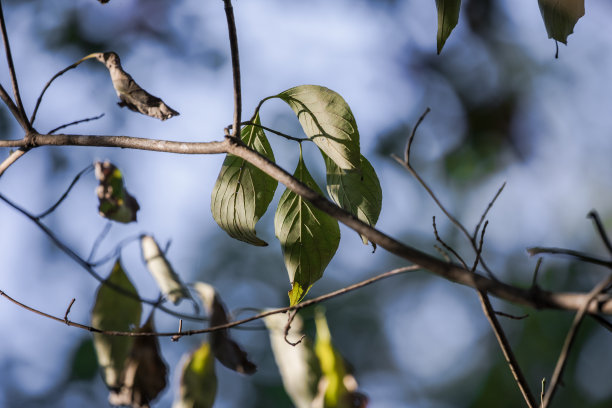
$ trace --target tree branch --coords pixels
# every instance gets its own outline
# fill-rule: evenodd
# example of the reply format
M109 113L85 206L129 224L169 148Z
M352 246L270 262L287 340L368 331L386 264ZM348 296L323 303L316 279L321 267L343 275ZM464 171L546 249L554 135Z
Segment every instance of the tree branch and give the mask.
M232 135L234 137L239 138L240 133L241 113L242 109L241 92L240 65L239 58L238 41L235 20L231 0L224 0L225 10L228 27L231 55L234 92L234 113Z

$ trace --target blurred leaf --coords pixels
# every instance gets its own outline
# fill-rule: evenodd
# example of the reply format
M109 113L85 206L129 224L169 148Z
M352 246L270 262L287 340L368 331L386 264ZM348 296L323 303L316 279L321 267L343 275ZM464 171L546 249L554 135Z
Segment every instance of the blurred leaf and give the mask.
M70 381L89 381L93 379L98 372L98 364L93 342L91 338L87 338L82 340L73 354L69 378Z
M344 170L336 166L334 162L324 155L327 172L327 192L336 204L355 215L362 221L373 227L374 227L377 221L381 210L382 202L382 192L378 178L375 171L367 159L362 154L360 169ZM369 242L366 237L362 236L362 240L365 245Z
M178 399L173 403L173 408L208 408L213 406L215 400L217 389L217 380L214 368L214 358L211 352L211 348L208 343L203 342L200 347L187 358L183 366L181 377L179 394Z
M320 364L322 375L319 385L319 393L313 404L313 408L365 408L368 404L368 398L363 394L357 391L358 386L354 377L347 372L346 363L333 346L328 325L322 308L315 309L315 321L317 333L315 344L315 352Z
M114 88L121 101L117 104L121 107L128 107L131 111L139 112L145 115L163 120L165 120L180 114L168 106L159 98L150 94L139 86L128 73L123 70L119 56L114 52L90 54L104 64L108 68Z
M100 181L96 191L99 201L99 205L98 209L101 216L123 223L129 223L137 220L137 213L140 208L138 203L135 198L130 195L124 185L123 177L121 172L118 168L108 161L102 162L98 161L94 163L96 178Z
M437 53L440 54L445 43L458 22L461 4L461 0L436 0L436 3L438 18L437 47Z
M102 283L98 290L92 313L91 322L92 326L101 330L114 331L129 331L139 326L141 315L142 307L140 302ZM134 337L116 336L110 336L94 332L93 339L98 361L101 368L104 380L109 388L116 389L121 386L121 374L134 341ZM105 281L137 296L137 291L122 268L119 258L115 264L110 275Z
M340 233L338 222L295 193L287 189L280 198L274 221L276 235L280 242L289 276L293 288L289 291L290 305L296 305L301 301L315 281L321 278L325 269L333 257L338 247L340 239ZM300 151L299 161L293 176L318 193L323 194L306 168Z
M256 365L249 361L247 354L237 343L230 338L229 333L227 329L214 331L210 333L211 344L214 355L223 365L232 370L249 375L255 373L257 369ZM219 326L229 322L225 306L213 286L206 283L196 282L193 286L196 291L201 298L209 316L209 327Z
M275 314L263 318L269 333L271 346L275 360L280 372L284 387L296 408L312 408L312 404L317 392L317 388L321 373L311 342L308 338L302 338L303 321L299 315L294 316L287 338L292 344L302 339L297 345L293 346L285 341L285 328L288 318L287 314Z
M213 217L219 226L234 238L258 246L265 246L268 244L256 236L255 225L267 209L274 195L278 182L253 165L234 155L228 154L223 164L212 193L211 206ZM241 131L242 141L249 147L260 153L274 162L274 156L270 145L262 128L254 125L247 125ZM257 124L261 123L258 114L253 121Z
M573 33L574 26L577 22L585 13L585 9L584 0L538 0L541 13L549 37L557 41L567 44L567 37Z
M314 85L303 85L286 90L276 96L284 101L293 109L299 120L306 135L315 142L322 151L342 169L359 169L360 165L359 134L354 116L345 100L337 93L327 88Z
M176 305L181 299L190 298L189 291L182 283L179 277L167 260L153 237L148 235L141 235L141 244L142 254L149 271L154 278L163 295Z
M154 400L166 386L167 367L161 356L158 337L153 336L136 337L122 374L122 384L120 390L113 390L109 396L109 401L112 405L123 406L130 406L134 408L148 407L150 402ZM146 323L140 328L138 332L155 332L152 311Z

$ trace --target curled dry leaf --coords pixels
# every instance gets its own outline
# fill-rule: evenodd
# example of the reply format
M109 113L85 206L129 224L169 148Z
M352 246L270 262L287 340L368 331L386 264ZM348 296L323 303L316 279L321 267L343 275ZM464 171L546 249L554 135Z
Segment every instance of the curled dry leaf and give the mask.
M186 358L183 366L178 397L174 403L172 408L209 408L213 406L215 400L217 389L217 380L214 368L214 357L211 351L211 347L207 342L203 342L200 347Z
M210 333L211 344L214 355L223 365L232 370L249 375L255 373L257 368L256 365L249 361L247 354L236 342L231 339L227 329L214 331ZM228 323L229 321L225 307L215 289L211 285L197 281L193 286L201 298L209 316L209 326L212 327L222 325Z
M189 291L182 283L176 272L174 271L156 242L152 236L146 235L141 235L141 244L142 254L148 269L154 278L163 295L175 304L185 298L190 298Z
M137 213L140 208L138 203L135 198L130 195L125 187L123 177L121 172L118 168L108 161L102 162L98 161L94 163L96 178L100 181L96 191L99 201L98 211L101 216L116 221L124 223L132 222L137 220Z
M114 88L121 101L117 104L122 107L128 107L130 110L163 120L179 115L179 113L168 106L159 98L150 94L139 86L128 73L123 70L119 56L114 52L106 52L100 53L92 54L96 59L104 64L109 71Z
M166 386L167 367L161 356L158 337L154 336L136 337L122 374L122 384L119 390L112 390L109 396L109 401L112 405L123 406L130 406L134 408L142 408L149 407L149 403L155 399ZM147 321L138 331L142 332L155 332L152 311Z

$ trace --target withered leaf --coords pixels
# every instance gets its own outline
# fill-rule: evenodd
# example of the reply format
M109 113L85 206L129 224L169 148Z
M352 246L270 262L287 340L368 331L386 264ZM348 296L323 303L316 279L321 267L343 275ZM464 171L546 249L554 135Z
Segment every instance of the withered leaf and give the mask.
M256 372L257 366L249 361L247 354L236 342L232 340L227 329L214 331L210 333L210 341L213 352L218 361L231 370L250 375ZM200 282L195 282L194 288L200 296L209 316L209 326L212 327L222 325L228 323L229 321L225 307L216 291L211 285Z
M154 336L136 337L122 374L122 386L117 390L111 390L109 401L112 405L123 406L130 406L134 408L142 408L149 407L149 403L154 400L167 385L166 379L168 369L161 356L158 337ZM147 321L138 331L142 332L155 332L152 311Z
M121 107L128 107L130 110L163 120L179 115L179 113L168 106L159 98L150 94L139 86L128 73L123 70L119 56L114 52L95 53L95 58L106 66L109 71L114 88L121 101L117 104Z
M123 177L121 172L118 168L108 161L101 162L97 161L94 165L96 178L100 181L96 191L99 201L98 209L101 216L123 223L129 223L137 220L137 213L140 208L138 203L134 197L130 195L124 185Z

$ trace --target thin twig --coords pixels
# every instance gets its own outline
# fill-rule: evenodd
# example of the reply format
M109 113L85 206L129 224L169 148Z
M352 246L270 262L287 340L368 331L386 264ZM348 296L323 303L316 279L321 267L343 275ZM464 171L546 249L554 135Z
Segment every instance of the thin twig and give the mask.
M180 334L171 337L171 341L175 342L179 341L182 336L183 335L179 333L182 333L182 326L183 320L181 319L179 320L179 324L178 333Z
M87 263L91 265L95 265L92 261L94 256L97 251L97 250L101 243L110 231L112 227L112 223L109 219L106 223L102 230L95 239L91 249L90 254L87 259Z
M66 198L76 183L77 183L81 176L93 170L93 165L89 165L79 172L75 177L67 189L58 200L57 202L48 209L40 214L35 218L41 219L53 212Z
M612 281L612 273L607 278L603 280L590 291L585 301L576 314L567 335L552 376L549 387L545 394L541 407L542 408L548 407L552 400L560 382L566 363L580 325L589 307L589 305Z
M471 270L472 273L475 273L479 263L481 260L482 256L482 252L484 244L484 238L487 226L488 226L488 221L485 223L481 233L481 235L478 247L476 252L476 256L472 267Z
M234 92L234 113L232 135L235 138L239 138L240 132L241 113L242 109L241 92L240 65L239 58L238 41L235 20L231 0L224 0L225 10L228 27L231 55Z
M541 257L539 258L538 259L535 268L533 276L531 288L534 290L538 288L537 280L538 278L539 271L541 267L542 261L543 263L543 258Z
M569 249L550 247L533 247L527 249L528 254L532 256L540 254L557 254L569 256L577 259L583 262L589 263L610 268L612 268L612 261L594 257L590 255L586 254L582 252Z
M104 330L70 321L66 322L63 319L38 310L28 306L14 299L0 289L0 295L6 298L13 303L25 309L45 317L79 328L92 332L113 336L126 336L130 337L153 336L162 337L187 336L224 330L264 318L268 316L280 313L285 313L289 311L296 311L331 299L364 287L380 280L407 272L415 271L421 269L419 266L413 265L392 270L378 275L360 282L292 306L275 309L260 313L254 316L240 320L229 322L224 324L203 329L177 332L140 332L110 331Z
M529 317L529 314L521 315L522 316L517 316L503 312L499 311L495 311L495 314L499 316L505 317L514 320L522 320Z
M498 190L493 198L489 203L487 207L483 213L479 221L476 226L473 234L472 239L475 240L478 234L478 232L487 215L502 192L506 185L505 181Z
M293 321L298 312L298 310L296 310L292 312L288 312L288 320L285 326L284 333L284 339L286 343L294 347L301 343L306 336L304 333L296 342L291 342L288 338L289 332L291 328L291 324Z
M103 113L99 115L94 117L90 117L78 120L68 123L65 124L55 128L49 131L48 134L53 134L57 131L74 125L91 121L100 119L100 118L104 117L105 113Z
M423 113L419 118L416 123L413 129L409 138L405 152L404 159L405 164L410 164L410 153L412 144L417 130L427 115L431 110L428 106Z
M9 109L14 117L20 124L22 128L26 129L25 124L21 119L19 110L11 98L8 93L0 83L0 97Z
M444 248L446 250L452 254L463 266L465 270L470 270L467 265L466 263L458 253L444 241L441 238L438 233L435 218L433 215L432 219L432 223L434 234L436 239Z
M15 162L26 153L29 149L25 147L22 147L17 150L13 151L0 165L0 176L2 176L5 171Z
M592 219L599 234L601 238L609 253L612 255L612 244L606 232L600 217L596 210L593 210L588 213L587 217Z
M19 116L18 120L26 132L30 133L32 130L31 124L27 121L27 116L24 109L19 90L17 78L15 70L6 28L4 14L2 8L2 3L0 0L0 27L8 66L16 105L19 112Z
M76 299L74 298L73 297L67 308L64 317L64 321L67 325L69 321L68 316L70 312L72 307L75 302Z
M99 282L126 296L150 305L157 305L159 301L142 298L132 292L105 280L93 269L92 265L83 259L64 243L40 220L12 201L0 193L0 199L8 205L29 219L37 225L61 251L62 251L87 271L89 275ZM198 316L187 315L176 312L159 304L158 308L168 314L175 316L193 320L204 321L205 319Z
M523 374L518 363L501 325L497 319L494 311L486 293L480 290L477 290L483 310L493 330L499 345L508 364L511 372L528 407L533 408L537 406L535 399Z
M596 314L590 314L589 316L592 318L603 327L609 331L612 332L612 323L608 321L608 320L601 316Z

